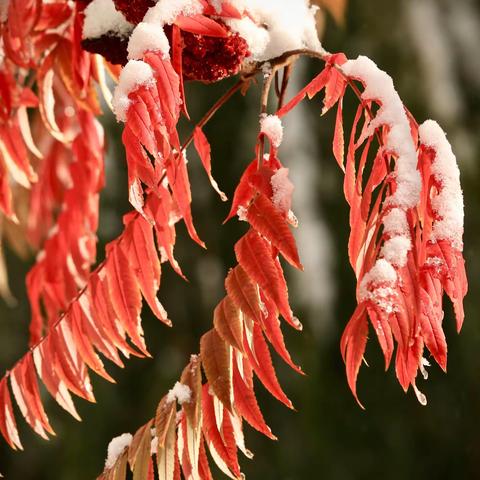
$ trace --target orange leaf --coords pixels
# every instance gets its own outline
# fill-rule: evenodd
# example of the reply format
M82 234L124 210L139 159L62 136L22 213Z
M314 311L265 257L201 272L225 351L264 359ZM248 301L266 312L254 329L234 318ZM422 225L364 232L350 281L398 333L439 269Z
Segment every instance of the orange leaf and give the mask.
M12 449L23 449L19 436L13 411L12 404L6 377L4 377L0 382L0 400L1 404L0 411L0 430L3 436Z
M359 305L355 310L344 331L341 340L341 351L346 367L347 380L351 390L355 398L361 407L363 407L358 398L356 390L356 382L358 374L363 358L366 346L368 331L368 325L366 317L366 313L364 305Z
M247 360L236 357L233 362L233 382L235 406L239 413L251 426L268 437L275 440L276 438L272 433L270 428L266 424L263 416L257 402L253 388L252 371L251 367ZM244 380L237 365L239 361L243 363L242 367L243 375L247 375L247 379Z
M283 216L268 198L264 195L260 193L251 204L247 212L247 219L254 229L256 230L274 245L291 265L301 270L304 270L300 262L296 245L295 240Z
M140 316L141 308L141 295L138 283L132 271L127 258L121 249L115 248L116 244L110 244L106 265L106 269L108 284L110 295L114 309L121 323L128 333L134 345L146 356L150 356L147 350L144 342Z
M264 386L272 395L289 408L294 409L292 403L283 391L278 381L272 362L270 353L259 325L255 323L253 327L253 351L251 350L245 336L244 339L244 347L253 370Z
M275 303L282 316L293 325L295 324L288 301L288 294L283 276L277 269L277 267L272 257L271 247L253 230L248 230L250 231L235 244L235 253L240 264L247 273L259 286Z
M13 394L22 414L28 423L37 434L46 439L48 439L47 433L54 434L53 430L49 423L48 418L45 412L41 400L37 380L35 375L31 351L10 371L10 377Z
M215 330L211 330L203 335L200 342L200 352L203 368L210 385L214 393L228 410L232 411L232 405L231 401L232 393L231 366L231 348L220 336Z
M257 287L251 280L243 268L239 265L232 269L231 269L225 281L225 286L229 296L237 306L245 315L253 320L261 321L262 315Z
M167 313L157 298L157 293L159 288L161 271L160 263L154 241L152 226L142 216L135 216L129 221L127 218L127 227L124 236L126 242L119 245L126 249L125 254L129 259L133 271L139 284L142 293L154 314L167 325L172 325L167 317Z
M231 299L228 295L216 306L214 313L214 326L216 330L225 341L238 350L242 351L243 349L242 341L243 337L243 324L240 310Z

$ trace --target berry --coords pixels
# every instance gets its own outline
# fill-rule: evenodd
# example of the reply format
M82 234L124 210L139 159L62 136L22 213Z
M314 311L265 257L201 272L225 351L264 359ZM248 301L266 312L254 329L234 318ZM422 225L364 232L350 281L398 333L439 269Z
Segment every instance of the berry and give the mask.
M149 8L155 5L155 0L114 0L114 2L116 9L122 12L126 19L130 22L134 24L140 23L143 19L146 13Z
M182 65L184 78L187 80L195 80L207 83L215 82L238 73L245 58L249 53L248 46L245 40L236 33L232 32L225 26L228 31L228 36L224 38L212 37L184 32L182 34L184 44Z

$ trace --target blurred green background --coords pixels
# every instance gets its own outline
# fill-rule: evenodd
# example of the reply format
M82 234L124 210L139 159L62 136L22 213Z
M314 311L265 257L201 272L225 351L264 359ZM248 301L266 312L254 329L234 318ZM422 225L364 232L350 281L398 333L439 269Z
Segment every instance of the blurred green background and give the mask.
M294 209L301 225L296 233L306 271L302 275L288 270L292 304L305 329L301 334L285 329L288 344L294 358L309 375L301 378L276 359L280 380L298 411L288 411L258 387L257 391L266 419L280 441L272 442L246 427L247 446L256 454L254 460L243 459L242 466L247 478L288 480L307 479L467 479L480 478L480 324L476 316L480 306L480 216L479 171L477 159L480 153L480 5L474 0L350 1L343 28L327 19L323 42L328 51L342 51L352 58L364 53L392 76L402 99L420 122L430 117L437 119L447 131L461 166L466 208L465 249L470 288L466 301L466 320L461 336L456 335L450 305L446 305L445 327L449 345L449 364L447 376L436 365L429 368L430 379L418 385L428 398L428 406L422 408L411 391L405 396L392 371L383 372L383 359L374 338L369 343L366 357L370 367L362 367L359 379L359 395L367 409L360 410L347 387L339 346L340 335L354 307L355 280L347 259L348 214L342 194L342 176L331 154L333 113L321 118L319 100L303 106L287 120L285 141L280 153L295 182ZM176 255L191 283L186 283L164 266L160 297L175 325L171 330L162 325L145 309L144 320L147 342L154 359L128 361L126 370L110 367L118 383L114 386L94 377L97 406L77 401L83 422L78 424L49 399L46 406L57 436L47 443L33 434L19 418L25 452L13 452L0 444L0 470L7 479L57 479L68 480L91 479L101 472L109 439L124 432L133 432L152 415L158 402L179 376L191 353L197 352L200 335L211 327L213 309L223 294L223 278L234 263L233 246L246 227L237 221L221 226L230 204L222 204L211 188L195 154L191 153L189 166L193 183L194 217L200 235L209 247L204 252L190 241L181 226ZM236 96L205 129L213 147L213 171L223 190L230 196L245 166L252 158L257 125L258 93L252 90L246 97ZM20 303L14 309L0 304L0 369L6 370L26 350L29 315L23 280L29 267L7 251L11 286ZM127 211L125 161L119 141L121 129L109 118L104 119L109 133L108 184L102 200L100 248L121 231L121 215ZM198 119L228 86L228 81L214 86L188 85L187 92L192 119ZM289 94L298 89L323 66L305 60L299 63ZM356 107L353 97L347 97L347 117Z

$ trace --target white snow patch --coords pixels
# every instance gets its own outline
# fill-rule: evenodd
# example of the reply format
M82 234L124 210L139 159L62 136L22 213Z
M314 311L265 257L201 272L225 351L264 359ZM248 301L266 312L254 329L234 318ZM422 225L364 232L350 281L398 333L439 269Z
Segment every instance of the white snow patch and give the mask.
M460 183L460 173L455 156L443 130L434 120L428 120L419 127L420 142L425 146L431 148L435 151L435 158L432 163L431 170L435 180L439 186L439 193L432 200L432 207L439 219L434 221L430 241L445 240L451 241L455 249L462 250L463 246L463 234L464 212L463 194Z
M231 28L247 41L251 55L250 59L254 61L264 61L279 56L288 51L304 48L321 51L322 49L316 28L315 14L319 7L311 7L309 0L237 0L229 2L245 15L243 19L223 19Z
M130 433L125 433L112 439L109 444L107 450L107 458L105 464L105 468L108 469L112 468L115 464L117 460L124 450L129 447L131 443L133 438Z
M282 123L279 117L275 115L262 115L260 119L260 124L261 132L265 134L271 141L274 147L278 148L282 142L283 136L283 128Z
M371 298L371 294L376 288L381 287L379 288L391 287L395 285L397 280L397 276L395 268L385 259L379 258L369 272L365 274L360 284L359 291L359 300L362 301Z
M158 445L158 437L154 436L151 441L150 451L150 455L153 455L157 453Z
M190 388L186 385L176 381L174 387L168 392L166 400L168 404L176 400L180 405L190 402L192 393Z
M116 116L119 121L126 121L126 115L131 102L128 97L131 92L141 86L148 86L154 84L154 74L152 68L145 62L137 60L130 60L122 70L120 75L119 82L114 92L113 105Z
M222 8L223 0L209 0L209 2L213 7L215 9L216 13L220 14L222 10Z
M239 206L237 210L237 215L239 220L242 221L247 221L247 209L243 206Z
M380 255L384 258L395 267L402 267L406 265L407 259L407 255L412 247L412 243L409 236L397 235L386 241L383 245L381 250Z
M83 38L98 38L107 34L111 34L122 37L126 37L132 32L134 25L128 22L120 11L116 10L113 0L93 0L84 10L85 18L83 28Z
M179 15L191 16L203 13L203 5L197 0L159 0L156 5L150 8L144 18L144 22L156 24L162 26L166 24L171 25Z
M360 80L364 83L365 88L361 96L363 100L380 102L380 107L375 117L370 123L365 135L370 136L375 129L383 125L389 126L390 130L387 137L385 148L396 155L396 178L397 188L395 192L388 200L392 205L406 209L415 207L420 199L421 183L420 174L417 169L417 161L416 148L411 134L409 121L405 112L404 107L389 75L378 68L372 60L364 56L360 56L356 59L347 61L342 67L342 71L348 76Z
M128 59L142 59L145 53L149 51L162 53L164 58L169 58L170 46L167 38L162 27L151 23L141 22L135 28L130 38L128 45Z
M409 228L405 211L401 209L397 208L392 208L383 218L384 232L390 235L409 235Z
M281 211L285 213L289 212L291 208L292 199L292 195L294 188L294 186L288 177L289 172L289 168L280 168L272 175L271 179L272 193L273 191L272 200L273 204Z

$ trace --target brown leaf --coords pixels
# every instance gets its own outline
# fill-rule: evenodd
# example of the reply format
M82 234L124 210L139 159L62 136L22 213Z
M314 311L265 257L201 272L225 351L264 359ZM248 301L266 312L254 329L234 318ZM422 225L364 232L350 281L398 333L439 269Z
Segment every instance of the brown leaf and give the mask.
M200 350L203 368L212 389L215 394L228 410L232 412L232 405L231 401L232 395L231 348L215 330L211 330L201 337Z

